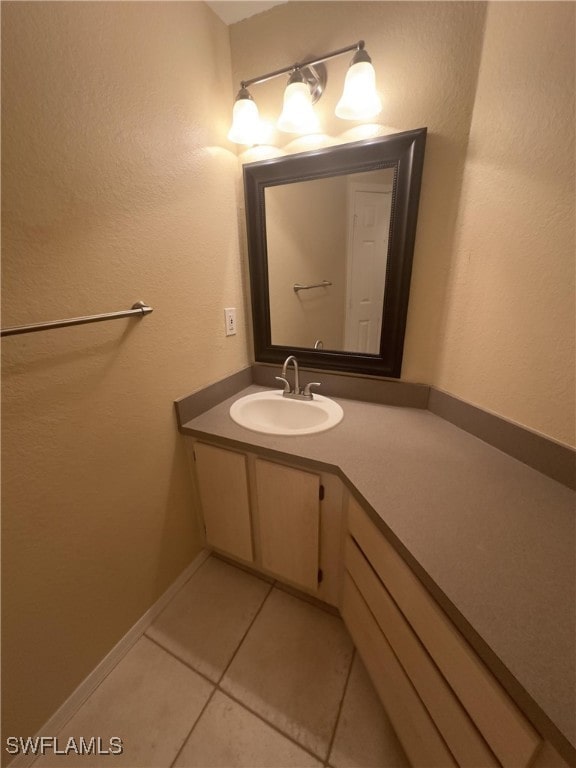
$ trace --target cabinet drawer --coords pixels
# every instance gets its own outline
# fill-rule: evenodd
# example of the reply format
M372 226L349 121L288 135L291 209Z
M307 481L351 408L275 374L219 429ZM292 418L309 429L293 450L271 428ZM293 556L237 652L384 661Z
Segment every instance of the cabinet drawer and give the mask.
M382 633L351 577L346 573L344 577L342 616L386 710L398 737L412 765L416 768L449 768L456 765L429 715Z
M440 733L443 737L459 766L490 768L499 764L468 715L402 614L352 539L348 536L345 551L345 566L404 670L407 674Z
M460 701L501 763L506 768L523 768L529 764L540 742L539 736L443 611L429 594L408 566L356 502L350 498L349 513L349 531Z

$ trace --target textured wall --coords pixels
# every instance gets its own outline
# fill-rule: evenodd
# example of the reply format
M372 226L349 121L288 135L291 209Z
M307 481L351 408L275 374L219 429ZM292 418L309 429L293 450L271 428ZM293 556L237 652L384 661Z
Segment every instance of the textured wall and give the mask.
M529 3L493 3L489 8L454 250L453 264L441 336L443 341L433 382L444 390L568 444L575 445L575 330L574 149L575 3Z
M247 358L235 201L237 170L235 155L225 140L232 96L228 31L202 3L5 3L2 10L3 326L123 308L142 297L156 308L150 317L3 339L3 680L5 733L33 733L187 564L198 548L182 444L175 431L171 400L244 367ZM470 2L296 2L232 26L234 82L364 38L378 72L385 108L377 133L428 125L429 133L403 372L404 379L429 382L561 440L569 441L572 416L573 242L573 144L573 3L493 4L484 36L485 4ZM363 136L331 116L348 61L329 62L329 88L318 106L328 135L341 142ZM280 85L257 86L263 114L278 114ZM223 336L223 306L239 307L239 334Z
M149 302L156 311L142 320L124 320L3 339L3 356L3 710L5 734L33 734L199 551L184 450L176 428L172 401L247 365L236 209L237 155L225 138L232 95L228 30L203 3L17 2L2 5L3 326L128 308L138 298ZM225 339L223 307L238 307L239 334Z
M234 84L309 56L333 50L364 38L373 61L385 106L377 124L366 129L376 134L425 126L429 128L401 379L434 384L450 393L560 441L574 445L574 3L538 2L477 3L473 2L298 2L281 6L230 27ZM363 133L333 115L348 62L347 56L328 62L328 86L317 107L325 135L318 140L322 144L361 138ZM281 108L283 84L279 79L252 88L264 120L274 122ZM306 142L276 132L276 140L285 152L306 149ZM241 154L243 160L258 159L258 149Z
M282 5L231 26L232 65L235 90L239 82L297 61L343 47L364 38L377 73L377 85L383 96L384 110L374 125L360 129L356 123L338 119L333 115L352 55L342 56L327 63L328 80L325 92L316 106L324 134L318 138L319 145L338 143L425 126L429 128L402 374L403 380L430 383L439 353L441 319L456 216L481 51L485 4L474 2L329 2L295 2ZM250 89L265 122L275 122L281 110L284 81L278 78ZM285 152L301 151L309 146L307 140L293 139L287 134L277 133L275 139ZM257 149L241 153L242 161L253 161L262 154Z
M345 176L270 187L266 191L266 228L269 268L272 343L289 346L312 347L317 339L323 340L325 349L342 349L344 337L346 256L347 222L346 218L347 194ZM315 284L327 279L333 286L295 293L292 287L294 283Z

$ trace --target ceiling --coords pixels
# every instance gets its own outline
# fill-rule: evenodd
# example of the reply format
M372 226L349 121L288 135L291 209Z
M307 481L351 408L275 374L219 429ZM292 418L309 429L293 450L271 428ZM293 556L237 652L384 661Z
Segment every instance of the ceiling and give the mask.
M284 4L287 0L215 0L206 2L208 6L228 25L232 24L260 13L280 4Z

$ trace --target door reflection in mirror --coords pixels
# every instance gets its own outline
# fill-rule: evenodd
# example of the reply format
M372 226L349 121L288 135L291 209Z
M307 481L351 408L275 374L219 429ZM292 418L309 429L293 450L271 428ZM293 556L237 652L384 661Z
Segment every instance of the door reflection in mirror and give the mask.
M273 345L313 348L317 339L322 338L324 349L375 354L379 352L384 298L394 168L303 181L266 188L265 195L271 335ZM330 281L330 286L294 292L293 284L316 285Z

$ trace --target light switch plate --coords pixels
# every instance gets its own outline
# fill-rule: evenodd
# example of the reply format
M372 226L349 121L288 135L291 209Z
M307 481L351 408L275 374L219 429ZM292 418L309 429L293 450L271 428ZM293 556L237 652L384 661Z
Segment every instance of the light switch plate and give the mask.
M236 308L225 308L225 322L226 336L236 335Z

